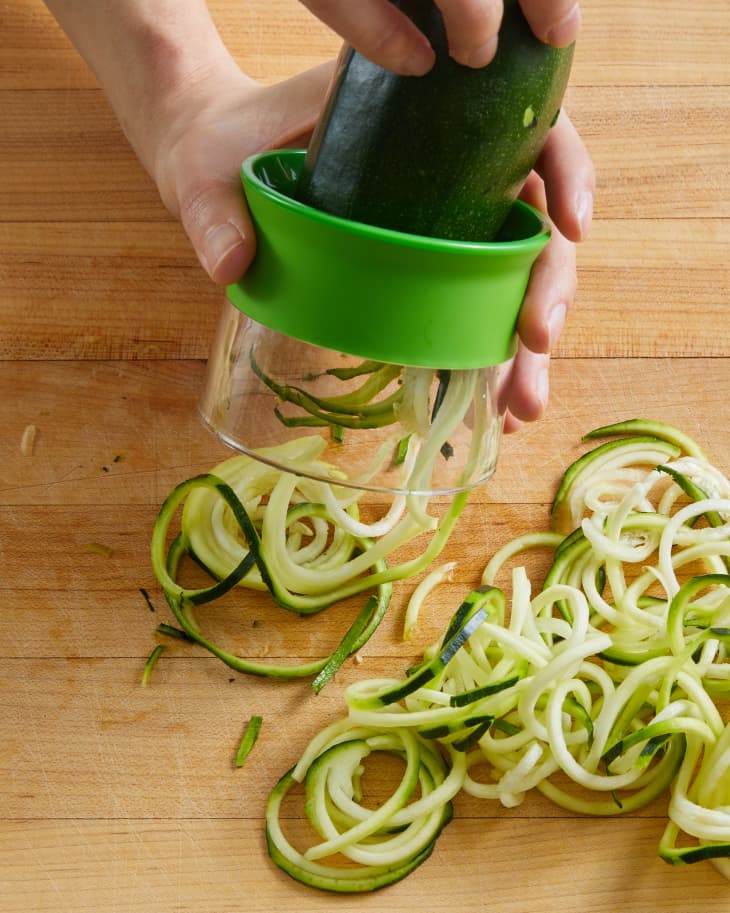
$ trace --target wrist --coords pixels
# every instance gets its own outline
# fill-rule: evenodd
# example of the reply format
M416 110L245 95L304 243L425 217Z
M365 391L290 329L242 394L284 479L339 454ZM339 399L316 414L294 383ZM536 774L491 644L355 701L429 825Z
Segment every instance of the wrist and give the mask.
M121 3L114 0L46 0L47 5L70 39L95 74L133 148L147 169L153 170L157 148L168 130L182 115L183 108L210 84L230 79L233 72L239 80L248 81L237 66L223 43L204 0L125 0Z
M196 17L187 16L184 23L151 21L138 21L130 38L132 72L113 82L107 91L123 130L143 165L153 174L159 151L182 126L192 113L204 106L214 93L217 85L229 84L234 80L253 86L254 82L242 73L224 45L206 11L204 16Z

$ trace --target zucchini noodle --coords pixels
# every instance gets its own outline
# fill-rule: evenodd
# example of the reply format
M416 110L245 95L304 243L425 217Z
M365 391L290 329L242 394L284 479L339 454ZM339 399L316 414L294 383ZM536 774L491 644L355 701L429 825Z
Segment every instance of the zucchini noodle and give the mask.
M417 623L421 608L428 595L444 580L450 580L456 562L450 561L431 571L416 587L407 604L403 628L403 640L408 640L412 635Z
M490 381L489 370L443 371L409 368L366 361L355 367L329 369L324 375L360 385L338 396L318 396L302 387L280 383L259 367L253 347L249 353L252 371L279 399L274 414L287 427L329 427L334 440L341 442L344 429L394 428L378 446L368 467L351 477L323 458L330 443L321 435L309 434L224 461L208 473L182 483L166 499L156 521L151 544L153 568L183 634L238 671L284 678L316 676L312 685L318 692L347 658L363 646L376 629L390 602L393 582L422 572L440 554L464 507L469 486L484 470L484 454L495 455L499 422L491 424L487 434ZM322 660L287 666L250 661L217 645L204 635L194 609L217 599L237 587L268 592L277 604L300 615L314 614L339 601L375 589L376 595L370 596L335 650ZM429 513L437 463L454 455L449 439L462 425L471 427L464 459L459 459L447 509L441 520ZM386 464L393 464L400 477L390 491L390 505L377 517L361 517L363 497ZM181 562L188 554L216 581L198 589L185 588L178 580ZM425 532L431 537L417 557L389 567L386 563L394 552ZM181 510L179 535L170 537L177 510Z
M551 530L528 533L501 547L485 566L481 585L466 597L439 638L405 677L355 681L344 690L347 714L313 739L284 785L276 787L266 813L271 858L294 878L327 890L353 890L350 871L337 863L338 854L359 862L358 889L366 889L366 867L374 861L369 889L383 886L425 861L423 842L384 838L414 819L403 796L407 777L414 781L419 745L445 764L444 788L433 787L421 800L423 833L432 841L451 814L450 800L459 791L512 808L535 789L561 807L577 814L611 816L635 811L667 791L670 796L667 825L657 844L660 857L674 864L710 860L730 878L730 727L726 702L730 694L730 481L707 461L698 445L676 428L643 419L599 429L610 440L589 451L567 470L551 508ZM377 744L377 736L406 762L406 772L372 818L354 806L360 759ZM315 828L321 841L300 854L282 835L278 793L310 778L308 806L316 803ZM548 550L553 560L540 586L533 585L518 558L530 549ZM378 849L354 849L370 830L368 822L377 825ZM333 857L325 879L301 861ZM494 583L503 573L511 577L511 606ZM323 777L320 769L337 770L336 746L347 745L341 772ZM444 792L441 819L432 803ZM433 576L418 599L439 581Z
M351 726L323 745L323 750L306 770L304 776L309 822L322 840L303 854L292 845L281 828L280 815L281 806L288 793L299 782L293 770L285 774L270 795L266 812L266 835L270 857L295 879L321 889L349 893L375 890L400 880L429 856L440 832L451 817L451 798L459 790L461 761L449 768L439 752L407 730L398 730L387 734ZM365 759L383 753L402 759L405 768L402 778L390 798L376 810L361 804L360 782ZM340 852L352 864L346 868L320 863L318 858ZM409 799L417 789L420 797L410 804Z

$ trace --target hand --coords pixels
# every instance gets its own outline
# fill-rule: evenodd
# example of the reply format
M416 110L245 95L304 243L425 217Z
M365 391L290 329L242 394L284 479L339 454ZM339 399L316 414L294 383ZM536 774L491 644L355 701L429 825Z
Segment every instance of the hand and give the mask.
M319 113L332 72L332 64L324 64L271 87L260 85L237 70L207 77L178 98L174 115L152 150L136 148L156 182L162 199L169 211L180 220L204 268L215 282L225 284L237 281L245 272L255 253L255 235L242 193L239 167L245 158L264 149L306 145Z
M434 54L426 38L407 16L385 0L300 0L306 7L365 56L383 67L404 75L424 75L434 64ZM443 15L452 57L461 64L473 67L485 66L494 56L503 9L502 0L435 0ZM520 0L522 10L536 37L553 46L565 46L575 41L580 27L580 9L577 0Z
M120 0L111 18L104 4L90 4L82 0L46 0L47 4L98 77L138 156L154 177L165 205L181 220L205 269L215 281L226 285L242 276L255 253L255 240L240 188L239 163L255 151L283 145L305 144L319 114L332 69L327 64L270 88L260 85L242 73L222 43L204 0ZM546 403L549 353L558 336L576 286L574 242L585 236L591 216L594 177L590 159L565 113L553 129L536 170L525 187L524 196L549 213L555 227L553 239L535 265L518 325L520 344L505 391L508 431L541 415ZM374 59L403 72L425 72L433 63L425 37L386 0L363 0L356 4L334 0L306 0L308 7ZM436 0L445 14L453 55L473 66L488 62L501 16L502 0ZM558 44L571 42L579 25L578 5L566 0L521 0L524 12L538 36ZM420 64L408 52L415 47L421 54Z
M595 174L589 154L566 112L562 111L546 142L540 157L521 194L522 199L549 215L552 225L552 238L533 267L518 321L519 344L504 391L504 404L507 410L505 429L507 433L517 430L523 421L534 421L542 416L548 401L550 352L558 340L577 288L576 244L587 235L591 223L595 182Z
M176 100L177 113L157 135L161 137L154 149L135 147L156 180L163 202L182 223L204 267L214 281L223 284L239 280L255 254L255 236L240 188L239 167L244 158L262 149L305 144L317 118L332 71L331 65L324 65L270 87L261 86L233 67L192 84ZM551 215L554 236L534 266L518 323L519 347L504 388L505 429L508 433L542 416L548 397L549 353L557 341L577 288L575 243L586 235L591 218L594 175L589 155L565 111L554 126L536 168L523 189L522 198Z
M240 279L255 253L255 238L243 198L240 181L240 164L248 155L272 147L305 144L318 117L333 68L326 64L272 87L262 86L244 74L225 46L204 0L117 0L110 16L107 3L90 3L85 0L46 0L47 6L96 75L140 161L151 174L168 209L180 219L205 269L215 281L224 284Z
M150 162L150 151L137 149L153 175L166 206L182 223L202 264L213 280L223 285L240 279L255 254L255 236L242 196L239 175L240 161L261 149L305 144L318 115L332 69L326 64L272 87L263 87L239 73L209 78L179 99L179 113L167 129L159 133L162 138ZM566 113L562 112L522 193L522 198L551 215L553 237L535 264L518 322L519 348L504 387L505 431L509 433L542 416L548 400L550 350L555 346L573 300L577 284L575 243L586 235L591 219L595 176L589 155Z
M523 188L522 197L549 215L553 225L553 237L534 267L518 323L519 347L503 389L503 405L506 409L505 432L513 432L525 421L533 421L542 415L547 404L549 381L549 354L560 334L577 286L575 243L585 238L591 223L595 177L590 157L567 115L563 111L551 133L536 168ZM426 38L405 15L386 0L362 0L356 4L326 0L301 0L305 5L361 52L380 65L405 75L422 75L432 67L435 58ZM434 0L444 15L451 54L458 62L471 67L485 66L495 54L503 7L502 0ZM566 46L576 39L580 26L580 8L576 0L520 0L524 14L537 38L555 46Z

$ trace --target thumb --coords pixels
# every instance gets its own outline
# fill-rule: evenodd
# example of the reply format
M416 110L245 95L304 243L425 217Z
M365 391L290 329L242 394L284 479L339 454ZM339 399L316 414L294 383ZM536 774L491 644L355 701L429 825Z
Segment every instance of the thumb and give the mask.
M256 242L253 228L238 181L230 183L222 179L213 179L187 171L177 194L180 220L203 267L214 282L225 285L239 280L250 264L255 254Z
M171 137L158 151L154 173L160 195L168 210L180 220L204 269L216 283L227 284L239 280L253 260L256 248L254 228L245 202L239 174L241 162L250 154L303 139L311 130L319 112L332 69L331 65L322 65L274 86L253 88L249 80L214 86L196 100L197 113L186 115L180 132L171 131Z

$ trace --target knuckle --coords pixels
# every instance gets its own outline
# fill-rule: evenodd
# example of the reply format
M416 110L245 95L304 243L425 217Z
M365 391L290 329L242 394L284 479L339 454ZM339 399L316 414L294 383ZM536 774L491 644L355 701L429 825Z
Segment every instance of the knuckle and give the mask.
M450 32L454 31L471 44L479 45L498 32L503 12L502 0L442 0L439 4Z

